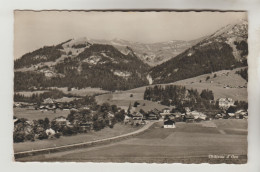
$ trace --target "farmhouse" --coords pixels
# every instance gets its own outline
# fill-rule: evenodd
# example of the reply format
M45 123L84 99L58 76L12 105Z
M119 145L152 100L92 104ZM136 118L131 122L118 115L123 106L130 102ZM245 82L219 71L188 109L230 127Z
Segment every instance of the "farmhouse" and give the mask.
M167 119L169 120L164 121L164 126L162 127L167 128L176 128L175 123L173 120Z

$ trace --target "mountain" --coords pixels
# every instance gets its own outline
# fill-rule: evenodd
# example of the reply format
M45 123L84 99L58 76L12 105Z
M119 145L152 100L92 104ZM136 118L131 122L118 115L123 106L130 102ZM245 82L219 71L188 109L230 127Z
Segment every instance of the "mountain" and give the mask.
M149 73L154 83L168 83L197 76L200 75L217 71L222 70L235 68L248 65L247 64L248 46L247 42L248 32L248 25L246 21L241 21L241 22L224 27L199 42L198 43L177 56L159 65L152 68Z
M168 83L209 73L221 70L229 69L246 66L247 62L248 47L247 42L248 29L247 22L242 21L239 23L225 26L209 36L190 41L180 41L178 40L166 42L147 44L118 39L110 40L97 40L85 38L75 39L68 40L57 45L47 46L26 54L14 62L15 73L14 82L14 87L16 91L35 89L45 89L49 87L73 87L77 88L94 87L112 91L117 90L126 90L150 84L155 84Z
M151 66L155 66L164 62L172 58L199 42L199 41L204 38L200 38L195 40L188 41L176 40L169 41L167 42L151 43L147 43L133 42L120 39L106 40L100 40L94 39L83 38L79 39L73 41L76 41L73 43L86 42L101 44L107 44L112 45L124 54L128 52L128 48L131 47L136 56L140 59L145 63Z
M26 90L34 88L38 89L50 87L73 87L77 88L94 87L101 88L107 90L122 90L139 87L148 84L146 77L146 72L150 69L148 65L144 63L132 52L131 48L128 48L129 52L130 53L124 54L111 45L98 44L94 44L87 42L74 44L72 39L56 46L44 47L31 53L27 53L21 58L15 61L15 90Z

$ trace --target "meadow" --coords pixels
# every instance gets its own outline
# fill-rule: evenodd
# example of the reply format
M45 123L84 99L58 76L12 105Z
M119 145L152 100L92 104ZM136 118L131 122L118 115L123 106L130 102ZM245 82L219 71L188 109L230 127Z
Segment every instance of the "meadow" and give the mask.
M69 110L61 110L57 109L56 112L56 113L53 111L43 111L37 110L26 108L13 108L14 117L15 115L18 118L25 118L29 120L36 120L40 119L49 118L49 120L53 120L54 118L62 116L67 117L70 112Z

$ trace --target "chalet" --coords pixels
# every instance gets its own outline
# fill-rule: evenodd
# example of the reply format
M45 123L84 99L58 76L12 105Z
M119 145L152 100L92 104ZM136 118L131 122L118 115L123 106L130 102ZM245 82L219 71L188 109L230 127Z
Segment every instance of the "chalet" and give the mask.
M218 104L220 108L226 109L230 107L230 106L234 106L234 102L232 98L222 98L218 99Z
M143 114L142 114L139 112L134 112L132 115L132 119L135 120L142 120L143 118Z
M150 112L148 115L148 119L151 120L158 120L158 115L153 112Z
M167 128L176 128L175 123L173 120L167 119L169 120L164 121L164 126L162 127Z

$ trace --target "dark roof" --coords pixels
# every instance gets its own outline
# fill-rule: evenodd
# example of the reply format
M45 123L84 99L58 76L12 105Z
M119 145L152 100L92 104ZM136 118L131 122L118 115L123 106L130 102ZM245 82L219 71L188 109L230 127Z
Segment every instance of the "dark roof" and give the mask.
M165 122L164 120L164 125L172 125L176 123L172 120L166 120Z

